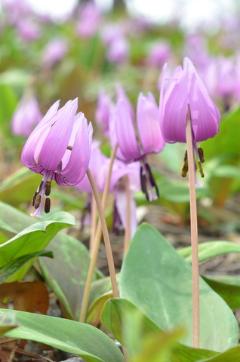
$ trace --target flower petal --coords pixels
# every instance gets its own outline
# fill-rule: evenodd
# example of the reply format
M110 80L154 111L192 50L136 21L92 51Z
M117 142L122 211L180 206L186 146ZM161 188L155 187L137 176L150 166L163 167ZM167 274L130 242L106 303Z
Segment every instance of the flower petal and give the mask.
M156 153L161 151L164 146L164 142L160 126L160 115L159 110L155 101L152 95L150 94L146 97L140 94L138 98L137 109L137 118L139 134L144 153Z

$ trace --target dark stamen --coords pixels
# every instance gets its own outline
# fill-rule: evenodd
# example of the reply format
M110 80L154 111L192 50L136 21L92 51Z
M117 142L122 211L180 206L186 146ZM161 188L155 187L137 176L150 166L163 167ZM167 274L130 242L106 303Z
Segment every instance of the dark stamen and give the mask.
M147 179L145 171L143 166L141 164L140 171L140 179L141 189L143 193L144 193L147 200L148 202L149 200L149 195L147 189Z
M182 172L181 173L182 177L186 177L188 172L188 161L184 159L184 163L182 168Z
M37 209L39 208L41 201L41 196L38 192L35 197L34 204L34 208Z
M201 177L204 177L204 174L202 166L201 161L198 161L198 167Z
M48 196L50 195L51 191L51 182L49 179L47 182L46 180L45 191L45 195Z
M50 212L51 205L51 201L50 198L47 197L45 200L44 209L45 212L48 213Z
M42 180L38 188L38 192L41 192L44 182Z
M35 204L36 197L38 194L38 192L35 192L32 200L32 206L36 205Z
M159 190L154 177L152 173L151 169L148 163L145 163L146 170L148 173L150 183L153 188L155 188L155 191L158 198L159 198L160 194L159 196Z
M201 163L204 163L205 162L204 153L203 149L202 148L198 148L198 152L199 158Z

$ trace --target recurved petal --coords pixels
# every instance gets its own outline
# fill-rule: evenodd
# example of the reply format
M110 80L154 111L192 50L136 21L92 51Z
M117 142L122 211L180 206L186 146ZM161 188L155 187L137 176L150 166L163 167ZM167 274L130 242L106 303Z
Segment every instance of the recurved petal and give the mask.
M83 114L77 116L76 122L79 122L79 128L76 134L75 142L74 143L69 160L66 166L56 177L56 182L60 184L71 185L76 185L82 180L85 175L88 168L90 159L91 153L92 131L93 132L91 123L88 125L87 121Z
M136 137L132 119L128 108L125 103L124 99L119 99L116 105L115 116L115 127L117 142L125 161L132 161L138 159L140 156L140 152Z
M65 152L69 143L70 137L72 133L73 127L75 121L76 113L78 105L77 99L67 102L55 115L49 132L41 148L38 158L37 162L46 170L53 171L57 170L59 164L62 159Z
M152 95L150 93L146 98L144 95L140 94L138 98L137 109L137 119L139 134L141 140L141 144L143 148L143 152L146 154L151 153L155 153L160 152L163 148L165 143L163 139L161 130L160 125L160 113L156 103Z
M162 104L160 108L160 124L162 132L163 137L165 141L170 143L179 142L186 142L186 120L188 101L188 93L187 89L188 85L188 75L184 72L179 69L178 70L175 78L172 82L161 99Z
M193 65L189 59L184 59L184 65L188 72L192 74L192 78L190 82L189 97L189 101L191 112L191 114L193 133L196 141L202 141L212 137L218 132L220 117L220 115L216 107L211 99L203 82L197 73Z

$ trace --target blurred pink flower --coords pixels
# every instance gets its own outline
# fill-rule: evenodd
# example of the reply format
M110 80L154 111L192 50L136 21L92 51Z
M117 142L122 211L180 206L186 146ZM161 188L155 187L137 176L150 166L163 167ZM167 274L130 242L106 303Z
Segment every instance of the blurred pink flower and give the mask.
M102 91L99 93L96 111L96 120L103 130L103 131L107 136L109 129L109 124L113 108L113 104L110 98L106 92Z
M40 37L41 33L39 26L32 20L31 19L27 19L25 18L26 19L22 19L16 23L18 33L22 40L26 42L32 42L36 40Z
M76 31L79 36L83 38L87 38L91 37L96 34L99 28L101 20L101 14L99 9L95 3L93 2L88 2L81 7L80 12L80 17L77 24Z
M44 67L49 68L53 67L54 65L63 59L66 54L68 50L68 44L66 40L65 39L57 38L59 39L54 39L49 42L46 46L43 51L42 58L42 62Z
M161 42L154 44L150 50L150 51L147 58L147 64L154 67L159 68L163 66L170 56L171 53L169 44L168 44L165 42Z
M128 58L129 54L129 46L127 41L123 36L116 38L112 41L107 49L107 58L111 63L122 64L126 62Z
M20 102L13 116L12 123L12 131L15 135L28 136L31 132L34 127L39 122L42 117L37 100L34 96L25 95Z

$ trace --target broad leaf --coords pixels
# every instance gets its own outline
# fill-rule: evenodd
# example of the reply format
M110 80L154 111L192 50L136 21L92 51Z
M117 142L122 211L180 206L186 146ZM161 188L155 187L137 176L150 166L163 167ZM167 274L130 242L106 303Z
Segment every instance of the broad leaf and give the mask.
M48 217L26 228L9 240L5 242L0 245L0 268L4 267L7 264L12 262L16 259L23 256L33 253L41 251L45 248L57 233L64 228L74 225L74 218L70 214L63 212L51 214ZM14 278L9 281L17 280L21 279L27 270L26 264L24 267L15 278ZM27 265L29 268L33 262L31 261Z
M88 269L89 261L89 254L83 243L63 233L58 235L58 237L51 242L48 249L54 253L54 259L40 259L39 262L45 278L48 284L56 294L64 310L65 315L70 318L78 320L79 319L82 296L83 289Z
M5 334L7 337L30 340L42 343L50 346L82 357L86 362L123 362L123 356L113 341L101 331L87 324L85 324L60 318L53 317L18 311L0 309L1 317L5 316L14 320L20 326Z
M204 279L213 290L222 297L229 306L231 309L235 310L240 308L240 278L237 276L217 276L213 275L215 276L207 276L209 277L204 276Z
M240 245L236 243L225 241L213 241L209 242L199 243L199 252L198 254L200 263L201 262L206 262L206 261L215 257L232 253L240 253ZM182 257L183 256L188 262L191 262L191 247L186 247L179 250L178 251Z
M102 317L102 322L107 329L112 332L116 339L118 339L127 349L131 356L140 351L145 340L150 336L159 336L160 334L164 335L163 331L139 309L136 306L124 299L112 299L105 304L105 306ZM188 347L177 342L172 350L171 359L167 360L170 362L193 362L202 361L202 359L217 355L217 352L207 350ZM150 357L145 361L151 361Z
M0 199L5 202L9 203L13 205L18 205L23 202L31 202L33 195L36 190L41 179L40 175L34 173L30 171L26 168L22 168L13 174L4 180L0 185Z
M191 346L192 342L192 284L191 269L189 265L175 250L159 232L151 226L145 224L140 227L136 233L127 255L124 261L120 277L120 293L122 297L132 302L146 313L148 317L154 321L161 329L166 330L181 326L185 327L187 331L187 335L183 342ZM238 327L237 322L232 312L225 302L201 279L200 285L201 303L200 309L201 313L200 347L203 348L221 351L236 345L238 340Z

